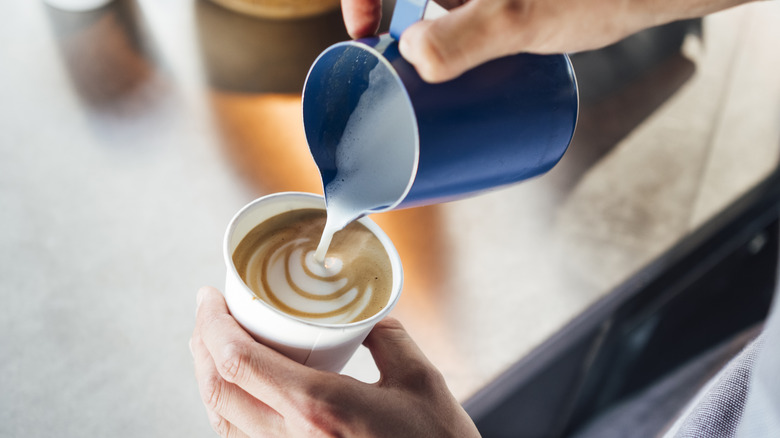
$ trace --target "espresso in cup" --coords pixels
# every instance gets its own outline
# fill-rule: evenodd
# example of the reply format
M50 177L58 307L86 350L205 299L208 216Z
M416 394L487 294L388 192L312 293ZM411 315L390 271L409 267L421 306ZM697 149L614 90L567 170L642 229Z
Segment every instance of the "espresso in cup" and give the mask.
M318 262L314 256L326 222L325 210L311 208L288 211L269 218L253 228L238 244L232 255L233 262L240 277L258 299L291 316L320 323L341 324L360 321L375 315L388 305L393 286L393 279L390 259L380 240L366 227L358 222L353 222L334 235L324 262Z

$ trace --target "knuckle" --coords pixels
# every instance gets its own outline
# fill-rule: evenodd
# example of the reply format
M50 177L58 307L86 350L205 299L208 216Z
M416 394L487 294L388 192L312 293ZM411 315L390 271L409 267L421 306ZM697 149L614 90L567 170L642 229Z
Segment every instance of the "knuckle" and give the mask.
M299 409L304 424L304 428L309 436L328 437L338 437L343 436L342 432L350 422L351 411L347 405L339 387L328 382L320 381L307 384L303 392L303 396L299 403Z
M229 433L230 428L229 424L222 416L218 415L211 415L210 418L210 424L212 428L216 433L222 437L227 437Z
M447 55L448 46L445 40L444 42L439 33L431 32L421 42L421 48L424 54L424 62L420 62L417 66L420 70L420 74L425 78L434 79L438 79L446 76L450 74L450 67L453 63L451 58L463 58L462 53L456 49L451 49L452 53Z
M230 382L238 382L243 380L247 375L250 364L250 355L247 346L240 342L230 342L224 346L222 359L217 366L219 374L226 380Z
M416 362L409 365L403 376L402 385L413 390L421 392L430 392L435 389L441 388L445 384L444 377L438 369L420 362Z
M345 435L341 432L338 425L331 423L329 418L321 416L309 419L307 419L305 427L304 426L305 435L310 437L327 438L340 438Z
M227 423L227 431L223 436L226 438L231 438L244 437L247 435L245 435L235 426L228 422Z
M492 15L494 17L493 24L485 31L485 38L493 39L500 35L508 46L519 46L523 48L539 43L538 22L544 19L545 13L535 0L506 0L505 1L497 2L495 6L497 8Z
M222 402L225 389L224 381L219 375L212 375L205 381L202 393L203 401L207 408L219 413L223 404Z
M534 2L527 0L505 0L498 3L497 6L499 8L497 17L502 25L514 27L521 25L528 21L531 16L532 18L534 11Z
M447 58L445 51L448 46L441 36L441 32L430 32L422 39L421 44L423 45L423 49L431 63L438 66L444 64Z

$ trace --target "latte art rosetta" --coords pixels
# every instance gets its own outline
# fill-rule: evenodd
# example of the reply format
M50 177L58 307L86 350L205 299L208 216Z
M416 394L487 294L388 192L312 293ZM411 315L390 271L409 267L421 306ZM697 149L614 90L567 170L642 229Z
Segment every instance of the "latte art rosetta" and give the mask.
M365 310L371 299L372 290L370 285L359 285L338 273L342 270L333 268L325 269L314 260L312 251L306 251L312 243L304 239L299 239L280 245L264 245L250 258L248 271L257 274L245 280L251 289L259 291L262 298L281 310L298 316L325 322L350 322ZM335 265L342 265L341 260L330 258L327 263Z
M335 235L324 266L315 260L314 253L324 226L324 212L312 209L285 213L260 224L245 237L234 252L234 262L243 280L256 296L285 313L308 320L326 323L348 323L368 318L383 308L387 303L392 280L389 260L381 244L371 232L358 222Z

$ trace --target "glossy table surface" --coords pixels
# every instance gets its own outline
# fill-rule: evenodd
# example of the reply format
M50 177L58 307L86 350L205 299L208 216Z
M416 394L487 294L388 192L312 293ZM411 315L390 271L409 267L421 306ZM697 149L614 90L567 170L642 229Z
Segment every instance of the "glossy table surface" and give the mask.
M199 286L224 284L221 237L232 214L248 201L268 193L291 190L321 192L318 176L303 137L299 90L312 59L329 44L346 38L338 11L312 19L280 22L243 17L204 0L118 1L92 13L65 13L35 1L4 2L0 21L0 253L0 436L57 437L106 436L213 436L199 398L187 344L193 325L195 292ZM463 201L378 215L374 219L388 232L401 254L406 276L404 294L394 313L443 373L457 398L464 400L595 302L751 188L776 167L780 149L780 50L780 3L760 2L690 23L673 48L656 57L662 42L673 38L678 27L639 35L612 48L573 56L581 92L581 113L575 139L560 164L544 177ZM362 348L344 372L369 381L378 377L369 355Z

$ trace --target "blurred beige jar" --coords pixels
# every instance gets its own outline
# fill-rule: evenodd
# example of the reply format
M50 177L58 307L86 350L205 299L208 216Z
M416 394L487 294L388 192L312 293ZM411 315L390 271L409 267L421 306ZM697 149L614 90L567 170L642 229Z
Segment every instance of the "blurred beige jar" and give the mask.
M259 17L279 19L290 19L306 17L324 13L339 8L340 0L212 0L213 2L231 10L242 13Z

